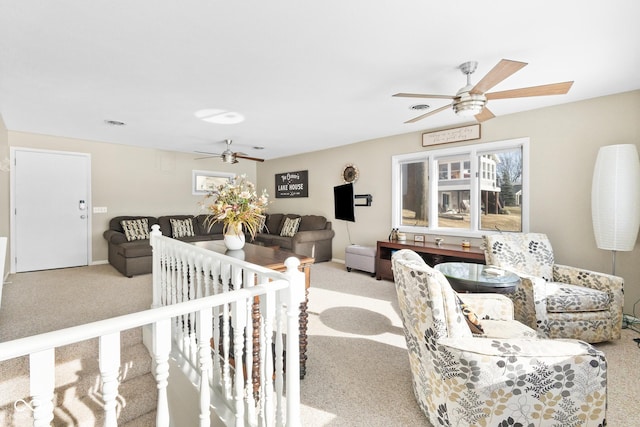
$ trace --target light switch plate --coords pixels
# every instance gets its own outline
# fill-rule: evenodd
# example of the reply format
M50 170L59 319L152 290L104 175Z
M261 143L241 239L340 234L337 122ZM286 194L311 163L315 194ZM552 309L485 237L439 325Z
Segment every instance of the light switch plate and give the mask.
M99 213L107 213L107 207L93 207L93 212L94 214Z

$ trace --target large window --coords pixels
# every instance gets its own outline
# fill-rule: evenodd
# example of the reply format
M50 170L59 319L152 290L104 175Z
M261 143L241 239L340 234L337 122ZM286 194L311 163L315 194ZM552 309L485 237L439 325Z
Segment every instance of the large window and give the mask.
M467 236L478 236L491 231L501 231L520 232L528 230L528 137L520 139L435 150L397 156L393 156L393 227L407 232L448 234Z

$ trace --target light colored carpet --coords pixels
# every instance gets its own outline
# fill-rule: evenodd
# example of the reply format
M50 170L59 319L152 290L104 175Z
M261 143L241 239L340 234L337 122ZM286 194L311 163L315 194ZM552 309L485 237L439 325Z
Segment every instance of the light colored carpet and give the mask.
M393 282L376 280L363 272L346 272L344 265L330 262L312 265L309 308L307 377L301 382L302 426L429 426L416 403L412 390L408 361ZM87 267L12 275L5 286L0 311L0 337L2 341L148 308L151 303L151 275L125 278L109 265ZM640 336L632 330L623 330L623 338L619 341L597 345L607 355L609 379L608 426L634 426L640 416L636 400L640 393L640 349L632 339Z

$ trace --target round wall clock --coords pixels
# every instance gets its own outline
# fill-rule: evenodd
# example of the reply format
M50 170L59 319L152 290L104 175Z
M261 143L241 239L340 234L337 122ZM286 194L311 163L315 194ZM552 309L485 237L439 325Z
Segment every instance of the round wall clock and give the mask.
M344 168L342 172L342 178L345 183L352 183L356 182L359 176L359 172L357 167L355 165L351 164L347 164Z

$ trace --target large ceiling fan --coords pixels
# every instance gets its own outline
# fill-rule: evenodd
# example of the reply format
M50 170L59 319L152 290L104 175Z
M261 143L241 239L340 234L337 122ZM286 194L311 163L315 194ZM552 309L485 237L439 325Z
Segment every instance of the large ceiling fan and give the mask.
M240 152L233 152L231 149L232 139L225 139L226 149L221 153L213 153L198 151L196 153L204 154L208 154L207 156L203 157L196 158L195 160L205 159L215 157L220 157L223 162L233 164L238 163L238 159L244 159L256 161L260 162L264 162L264 159L249 156L244 153Z
M405 122L406 123L413 123L452 107L455 113L462 116L474 116L479 123L488 120L496 116L485 106L489 100L539 96L566 94L572 86L573 81L523 88L487 93L486 92L528 64L527 63L503 59L492 69L475 85L471 84L470 76L474 73L477 67L477 62L473 61L462 63L459 68L467 77L467 85L462 88L454 95L441 95L406 93L398 93L393 95L394 97L452 99L452 103L428 112Z

